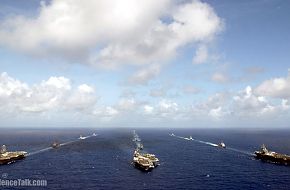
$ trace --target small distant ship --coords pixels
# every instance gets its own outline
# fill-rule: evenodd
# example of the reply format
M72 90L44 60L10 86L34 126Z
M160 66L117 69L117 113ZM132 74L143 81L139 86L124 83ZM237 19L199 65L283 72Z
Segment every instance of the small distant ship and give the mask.
M137 142L141 142L141 139L137 136L133 138L133 141Z
M140 169L145 171L149 171L153 169L154 169L154 165L152 161L148 158L143 156L144 155L140 154L138 150L135 150L133 156L133 163L135 166L136 167Z
M185 138L183 139L189 140L193 140L192 136L188 137L190 138Z
M55 142L53 142L51 146L52 148L56 148L60 147L60 142L59 144L56 140Z
M81 134L80 137L77 139L83 140L87 138L85 136L84 138Z
M288 165L290 164L290 156L285 154L282 154L271 151L268 150L264 144L260 147L262 148L258 151L255 151L255 157L262 160L271 162L276 163Z
M225 148L226 148L226 146L224 142L222 140L218 145L218 147Z
M95 133L93 133L92 136L97 136L97 134Z
M134 129L133 132L133 140L131 141L137 142L141 142L141 140L139 136L138 135Z
M0 152L0 165L9 164L15 162L17 160L24 159L26 157L27 153L28 152L22 151L18 151L8 152L6 146L4 145L3 144Z
M168 135L172 136L176 136L175 135L174 133L172 133Z

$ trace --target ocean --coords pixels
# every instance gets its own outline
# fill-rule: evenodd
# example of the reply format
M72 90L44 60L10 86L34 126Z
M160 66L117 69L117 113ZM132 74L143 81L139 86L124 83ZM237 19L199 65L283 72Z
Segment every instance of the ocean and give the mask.
M131 164L133 151L136 145L132 140L133 136L132 129L122 128L118 129L1 129L0 143L6 145L9 150L23 150L31 153L28 157L12 164L0 166L0 179L5 180L30 179L47 180L47 187L6 187L2 185L1 189L132 189L223 189L290 189L290 166L278 165L269 163L254 159L252 154L264 143L273 151L290 154L290 130L260 130L238 129L234 130L226 129L136 129L146 152L155 154L160 159L160 166L149 172L144 172L137 169ZM48 148L55 140L66 144L56 149ZM84 137L93 133L98 133L96 137L92 136L83 140L77 139L81 133ZM222 149L214 145L222 141L226 143L227 149ZM181 137L187 138L191 135L194 139L192 142ZM169 136L172 132L177 136Z

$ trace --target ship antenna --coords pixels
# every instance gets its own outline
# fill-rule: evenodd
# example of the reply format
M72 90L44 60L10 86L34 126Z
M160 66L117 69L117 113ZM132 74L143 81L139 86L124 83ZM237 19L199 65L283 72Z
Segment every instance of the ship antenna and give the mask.
M1 152L1 154L3 154L7 152L7 150L6 145L2 145Z

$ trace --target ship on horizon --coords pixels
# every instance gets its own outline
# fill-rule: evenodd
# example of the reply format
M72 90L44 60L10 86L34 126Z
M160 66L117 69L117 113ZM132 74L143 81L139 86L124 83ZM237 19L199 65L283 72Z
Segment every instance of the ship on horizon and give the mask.
M141 142L141 140L139 136L138 135L134 129L133 132L133 140L131 141L137 142Z
M184 139L187 140L193 140L192 136L191 136L188 138L185 137Z
M85 136L84 138L81 134L80 137L77 139L83 140L87 138Z
M60 147L60 143L59 143L56 141L54 141L51 146L52 148L56 148Z
M218 147L222 148L226 148L226 146L224 142L222 140L218 145Z

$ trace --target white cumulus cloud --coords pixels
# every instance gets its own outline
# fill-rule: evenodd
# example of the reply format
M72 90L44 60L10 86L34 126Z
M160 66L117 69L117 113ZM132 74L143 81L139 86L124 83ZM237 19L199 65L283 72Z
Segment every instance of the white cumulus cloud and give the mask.
M80 0L53 0L47 4L42 3L39 10L39 14L34 17L27 17L20 15L8 18L0 23L0 45L30 54L41 56L58 57L70 60L82 59L82 62L93 65L101 65L105 67L115 67L124 64L130 64L137 65L166 60L175 55L178 50L187 44L198 43L206 43L212 40L222 28L222 22L213 9L209 4L196 0L180 3L168 0L124 0L120 1L116 0L88 0L84 1ZM205 56L205 52L199 50L199 60L203 60Z
M258 94L275 98L283 98L285 99L290 98L290 68L288 71L288 76L284 78L283 77L275 78L268 80L264 81L263 83L256 87L254 91Z
M64 77L51 77L47 80L43 81L39 84L35 84L30 86L18 80L11 77L6 73L2 73L0 76L0 110L7 111L12 113L29 112L31 113L36 112L40 112L59 111L64 110L75 111L88 110L93 106L94 106L97 100L93 87L85 84L81 85L76 88L73 88L70 80Z

